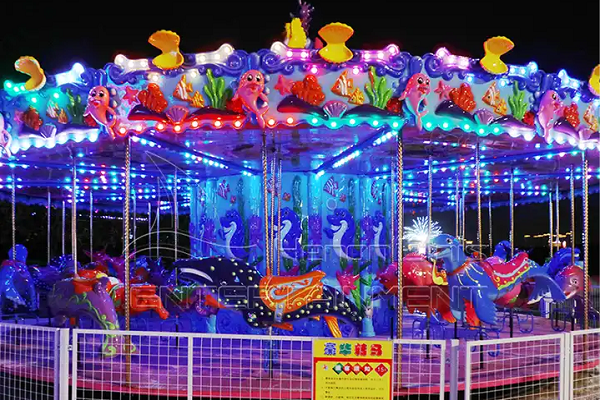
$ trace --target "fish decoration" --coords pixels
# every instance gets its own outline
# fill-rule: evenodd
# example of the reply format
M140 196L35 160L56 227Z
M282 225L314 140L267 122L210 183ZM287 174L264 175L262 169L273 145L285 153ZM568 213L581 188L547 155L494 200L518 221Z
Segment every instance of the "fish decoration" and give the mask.
M228 185L224 179L222 182L220 182L218 187L217 194L219 196L226 200L228 199L228 194L230 191L229 183Z
M590 103L583 116L584 121L586 122L591 130L595 132L598 131L598 119L595 115L593 108L593 104L591 103Z
M58 118L60 112L60 108L56 102L50 101L49 101L47 106L46 113L47 116L52 119L58 119Z
M357 105L361 105L364 104L365 100L364 94L361 90L360 88L356 88L354 92L352 94L349 99L349 103Z
M58 116L58 122L61 124L66 124L69 122L68 117L64 110L65 109L60 109L60 112Z
M335 180L333 176L326 181L326 182L323 189L326 193L330 194L332 197L336 197L337 193L337 191L339 188L339 183Z
M485 93L483 97L482 96L482 101L489 106L493 107L495 113L499 115L503 116L507 114L507 104L505 100L501 98L500 93L497 87L496 82L493 82Z
M338 78L335 82L331 89L334 94L344 97L352 97L352 90L354 87L353 79L348 77L348 72L346 69Z
M186 79L186 75L182 75L182 76L175 89L173 93L174 98L187 102L193 107L200 108L204 107L205 102L203 96L197 91L194 92L192 83L188 83Z

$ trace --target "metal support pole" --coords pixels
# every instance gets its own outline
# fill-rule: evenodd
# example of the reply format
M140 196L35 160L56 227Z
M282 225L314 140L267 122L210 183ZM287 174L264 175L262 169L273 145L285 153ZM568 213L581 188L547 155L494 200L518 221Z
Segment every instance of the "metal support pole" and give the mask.
M152 226L151 222L152 210L151 202L149 200L148 205L148 253L151 258L152 255Z
M553 247L554 242L553 238L554 234L553 221L553 207L552 192L549 192L548 202L549 208L549 239L550 253L550 257L552 258L554 251L554 245Z
M480 152L480 148L479 141L477 141L476 148L476 185L477 207L477 237L478 241L479 257L482 258L482 245L483 239L482 224L481 201L481 177Z
M278 277L280 275L281 253L282 242L281 231L281 217L282 195L282 162L281 158L278 158L278 176L277 195L278 203L277 201L278 213L278 225L277 238L278 236L277 245L277 271L276 273Z
M93 243L93 192L90 188L89 199L89 206L90 210L89 221L89 230L90 232L89 237L90 243L89 241L90 249L90 262L93 262L93 250L94 252Z
M426 248L426 254L429 254L429 244L431 239L432 219L432 206L433 198L432 200L433 190L433 175L432 158L433 157L429 156L428 163L428 197L427 208L428 228Z
M133 209L132 216L132 221L133 227L132 225L133 243L133 250L134 264L137 256L137 212L136 214L137 206L137 196L134 189L132 196Z
M464 187L461 190L461 201L462 199L461 208L461 239L463 246L466 244L466 199Z
M396 204L397 208L397 246L398 274L397 319L397 338L402 339L403 321L403 285L402 278L403 242L403 169L403 144L402 131L399 131L397 137L397 194ZM398 388L402 387L402 345L399 345L398 358Z
M560 195L558 182L557 182L555 190L555 200L556 216L555 220L556 230L556 237L560 248L560 206L559 208L560 200Z
M48 189L47 196L47 249L47 265L51 264L50 263L51 257L51 194L49 190Z
M583 191L582 195L583 211L583 256L584 278L583 286L584 294L584 329L589 329L589 316L590 310L589 297L589 201L588 197L589 193L588 172L589 167L588 164L588 160L585 156L585 152L582 152L583 163L582 186Z
M263 133L262 152L263 195L264 215L264 224L265 244L264 248L265 260L265 272L267 276L272 274L270 267L270 255L269 226L269 222L268 224L269 216L268 193L268 163L267 156L266 137L266 133Z
M15 261L16 259L16 182L14 170L12 172L11 199L11 208L12 240L12 260Z
M575 265L575 243L576 245L575 236L575 202L574 167L575 166L571 165L570 174L570 190L571 212L571 265Z
M178 230L179 226L178 215L178 172L176 168L174 175L174 189L173 193L174 199L173 203L174 221L174 259L177 260L178 258Z
M456 178L455 191L455 237L458 239L460 236L460 209L461 199L459 191L459 178L457 174Z
M64 199L62 202L62 218L61 239L61 247L62 255L65 255L65 244L66 246L65 234L66 228L65 230L66 224L66 205Z
M124 208L124 281L124 302L125 324L125 330L130 331L130 268L129 264L130 228L130 207L131 185L131 137L127 135L126 142L125 167L125 185ZM130 346L131 336L127 335L125 337L126 367L126 377L125 378L128 385L131 381L131 361Z
M510 232L509 237L511 249L510 256L512 259L514 256L514 241L515 237L514 230L514 169L511 168L510 179L510 194L509 192L510 199L509 203L510 203L509 207L510 217L509 216ZM511 321L512 323L512 318Z
M490 257L493 253L494 248L493 241L493 226L492 221L493 223L492 212L492 197L491 192L488 199L488 208L489 228L489 237L490 253Z
M73 158L72 175L72 199L71 222L71 241L74 273L76 276L78 271L77 258L77 205L77 171L75 162L75 158Z
M160 257L160 207L161 203L160 198L160 178L157 178L157 201L156 222L156 255L157 261Z

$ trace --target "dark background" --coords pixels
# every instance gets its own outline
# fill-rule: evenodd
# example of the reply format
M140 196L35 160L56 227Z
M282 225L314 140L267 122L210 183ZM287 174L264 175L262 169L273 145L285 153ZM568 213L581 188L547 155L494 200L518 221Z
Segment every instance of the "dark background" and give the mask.
M49 74L65 71L76 61L99 69L121 52L131 58L155 56L158 51L146 42L149 35L160 28L174 30L182 37L181 50L186 53L213 50L225 42L250 52L269 47L273 41L282 39L283 26L297 6L295 0L282 0L275 2L245 1L147 2L113 2L7 1L1 6L4 17L0 26L0 79L22 80L22 75L14 71L13 62L22 55L34 55ZM314 38L318 29L329 22L340 21L350 25L356 30L348 45L354 48L380 48L393 42L414 55L421 55L445 45L453 53L475 57L483 56L482 43L491 36L504 35L515 41L515 48L503 57L506 62L523 65L535 60L542 71L557 72L563 68L573 77L586 81L599 58L599 1L505 1L501 2L399 1L374 0L359 2L313 0L315 9L310 36ZM546 203L516 207L516 246L524 248L535 248L532 254L540 262L549 253L543 239L525 241L523 235L545 233L548 228L548 209ZM17 210L18 241L28 245L33 259L42 262L46 259L45 208L20 205ZM98 221L94 232L97 248L106 243L109 254L121 253L121 221ZM590 197L590 248L592 275L598 271L598 208L598 194ZM10 246L10 206L4 202L0 206L0 259ZM508 208L501 207L494 210L494 242L508 238ZM53 227L53 256L60 252L60 210L54 210ZM454 232L454 214L450 213L435 214L445 231ZM81 247L88 247L87 219L82 218L78 232ZM569 203L562 201L561 232L566 232L569 226ZM476 213L472 211L467 214L467 230L475 241ZM576 232L582 231L580 198L577 205ZM484 210L484 237L487 237L487 210ZM187 229L187 217L182 217L181 230ZM172 219L165 216L161 221L172 227ZM190 246L183 236L180 240L182 248ZM163 240L172 242L172 236L163 235ZM139 235L148 229L141 223ZM579 232L576 241L581 242Z

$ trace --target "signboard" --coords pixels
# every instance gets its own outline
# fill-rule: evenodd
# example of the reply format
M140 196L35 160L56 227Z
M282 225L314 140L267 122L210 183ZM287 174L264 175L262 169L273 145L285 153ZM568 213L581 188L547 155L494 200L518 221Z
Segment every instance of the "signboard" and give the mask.
M392 375L393 343L389 341L356 340L334 339L318 339L313 342L313 400L392 400Z

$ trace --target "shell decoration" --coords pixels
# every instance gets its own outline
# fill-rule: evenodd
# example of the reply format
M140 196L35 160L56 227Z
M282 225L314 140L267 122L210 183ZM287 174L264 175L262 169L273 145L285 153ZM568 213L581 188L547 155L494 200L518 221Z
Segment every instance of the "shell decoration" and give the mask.
M502 36L499 36L488 39L483 45L485 53L484 57L480 60L480 64L484 70L494 75L503 74L508 72L508 66L499 58L514 48L514 43L506 37Z
M28 56L23 56L18 59L15 63L15 68L17 71L30 76L30 79L26 81L25 86L26 91L35 91L39 90L45 86L46 82L46 77L44 71L41 67L39 63L34 57Z
M326 61L334 63L342 63L348 61L353 58L353 53L346 45L346 41L353 35L354 31L350 26L345 24L336 22L337 23L331 23L321 28L318 33L323 39L327 43L326 46L319 50L319 55Z
M171 70L179 67L184 63L184 58L179 49L180 39L179 35L174 32L166 30L160 30L151 35L148 40L151 45L161 50L162 54L154 58L152 62L155 66L163 70Z

